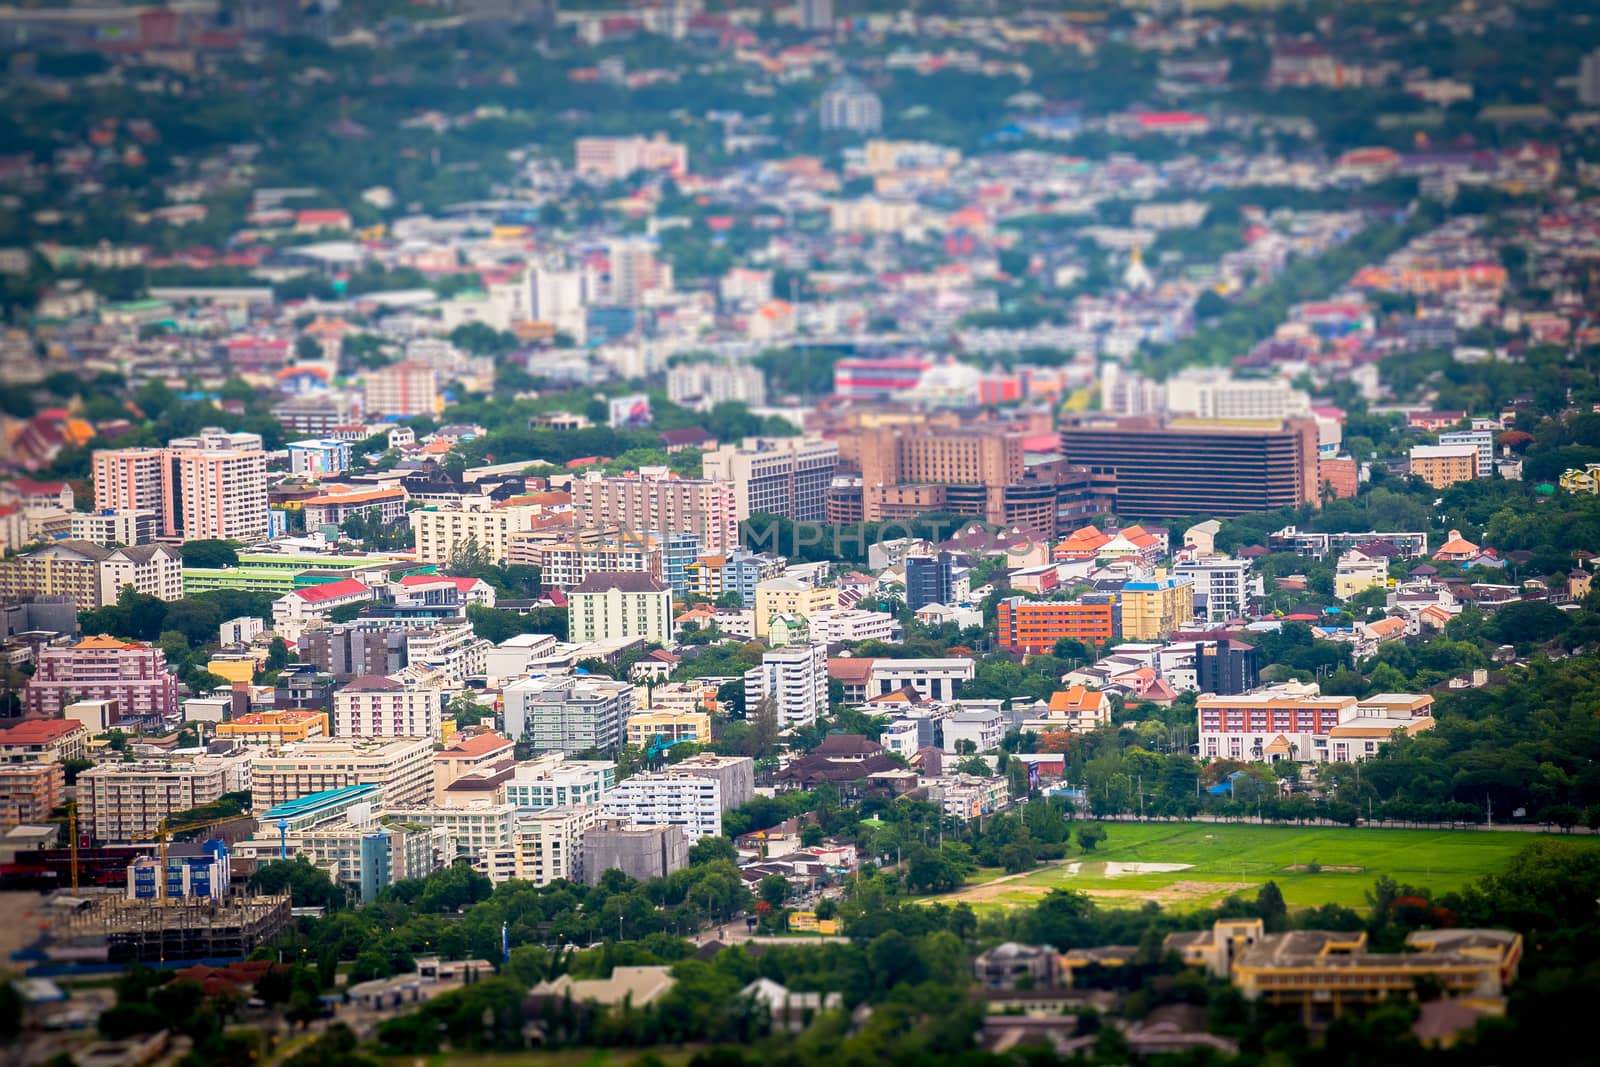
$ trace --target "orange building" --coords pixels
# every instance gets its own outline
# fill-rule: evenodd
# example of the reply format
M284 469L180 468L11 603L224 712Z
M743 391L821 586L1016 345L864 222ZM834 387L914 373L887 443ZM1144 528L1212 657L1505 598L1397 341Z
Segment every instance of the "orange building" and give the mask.
M1032 601L1017 596L999 601L997 608L997 627L1001 646L1010 650L1034 653L1052 653L1058 640L1069 639L1089 645L1111 643L1115 629L1115 610L1112 602L1090 603L1055 601Z

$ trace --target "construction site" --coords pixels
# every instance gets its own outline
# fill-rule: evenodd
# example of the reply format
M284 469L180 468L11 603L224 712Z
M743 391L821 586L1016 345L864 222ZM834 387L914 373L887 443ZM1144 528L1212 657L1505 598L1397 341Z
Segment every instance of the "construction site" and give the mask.
M283 933L292 919L290 896L231 895L219 900L199 899L138 900L109 894L70 899L73 906L51 922L45 956L58 960L102 960L109 963L157 963L182 960L237 960Z

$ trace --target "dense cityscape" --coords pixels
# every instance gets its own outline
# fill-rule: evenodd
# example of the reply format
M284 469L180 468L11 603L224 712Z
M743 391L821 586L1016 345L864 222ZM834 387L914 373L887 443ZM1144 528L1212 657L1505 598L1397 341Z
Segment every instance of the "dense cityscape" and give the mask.
M0 968L0 1060L28 1067L591 1067L1505 1064L1545 1050L1562 1063L1600 1062L1572 1025L1600 982L1600 12L1560 0L1408 0L1404 3L881 0L33 0L0 9Z

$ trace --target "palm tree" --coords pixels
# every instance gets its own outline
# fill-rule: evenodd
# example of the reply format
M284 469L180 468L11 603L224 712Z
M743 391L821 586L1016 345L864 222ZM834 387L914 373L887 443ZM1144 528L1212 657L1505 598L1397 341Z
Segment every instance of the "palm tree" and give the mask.
M1290 761L1296 761L1298 754L1298 745L1291 741L1288 746L1288 753Z

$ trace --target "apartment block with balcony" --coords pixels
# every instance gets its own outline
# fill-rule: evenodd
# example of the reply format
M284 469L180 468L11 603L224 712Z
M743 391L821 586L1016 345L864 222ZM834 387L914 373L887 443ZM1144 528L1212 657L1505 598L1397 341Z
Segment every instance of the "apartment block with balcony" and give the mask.
M634 826L676 825L691 839L721 835L721 786L715 778L687 775L640 774L619 783L603 800L602 809L606 815L619 818Z
M808 726L828 709L828 666L825 646L818 644L797 644L764 653L760 665L745 672L743 679L746 709L753 709L769 698L775 703L780 721L789 727Z
M646 468L636 477L614 477L591 473L574 480L571 486L574 526L583 530L619 530L624 538L638 539L649 533L681 532L697 534L703 552L731 552L739 547L738 516L734 489L725 481L708 477L696 479L671 477L664 468Z
M241 748L225 754L206 754L183 758L102 763L78 775L77 789L83 829L100 842L130 842L152 839L168 816L216 801L225 793L253 790L253 752Z
M0 830L8 830L18 826L48 823L65 801L65 770L60 762L0 764Z
M1115 598L1110 595L1089 595L1078 601L1039 601L1018 597L1003 598L997 605L997 632L1000 645L1008 650L1050 655L1060 640L1078 641L1088 647L1109 645L1114 639L1116 624Z
M621 724L634 707L633 687L625 682L591 676L556 676L524 679L506 685L502 691L504 725L508 737L527 744L536 752L577 752L589 749L614 753L621 741Z
M599 818L599 809L591 805L546 808L532 813L524 812L519 815L514 831L515 877L538 886L544 886L560 880L582 885L584 879L583 862L585 833Z
M736 520L742 523L754 514L771 514L803 522L821 522L826 520L828 491L839 465L839 445L814 438L750 438L738 445L724 445L703 456L704 477L732 485ZM707 542L707 550L730 548L737 542L717 547Z
M569 591L569 639L575 642L596 642L635 637L671 648L676 641L672 627L671 588L664 582L645 574L592 574Z
M433 792L433 741L427 737L378 740L337 739L290 744L258 754L253 769L253 803L258 809L283 804L312 794L359 785L379 785L383 804L401 806L427 803Z
M72 646L42 649L37 655L35 673L28 681L23 694L24 713L32 718L53 718L61 715L68 704L85 700L115 700L119 723L134 728L157 727L178 717L177 678L166 669L165 654L160 648L100 635L81 639Z

